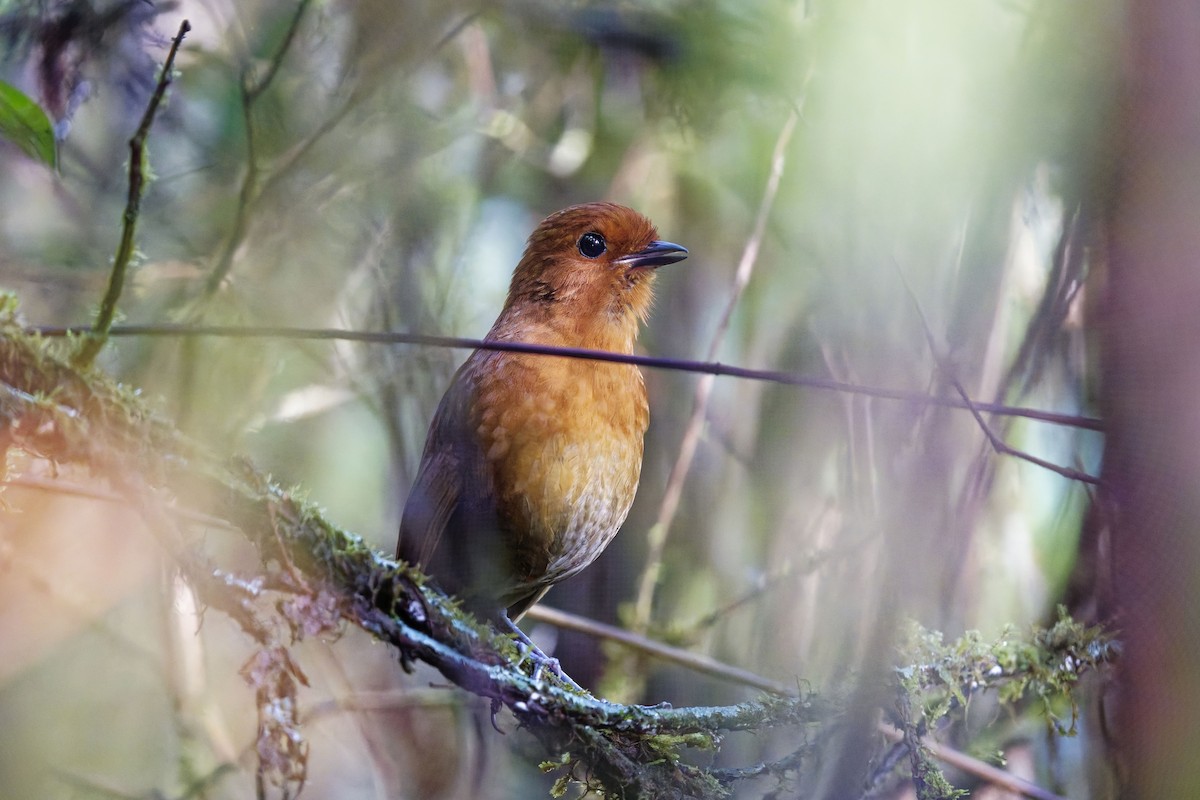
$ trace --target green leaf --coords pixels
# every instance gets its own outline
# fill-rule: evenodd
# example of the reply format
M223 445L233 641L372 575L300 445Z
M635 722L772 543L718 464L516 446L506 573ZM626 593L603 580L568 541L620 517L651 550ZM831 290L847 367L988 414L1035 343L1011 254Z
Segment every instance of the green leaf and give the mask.
M30 156L52 167L56 167L57 151L51 122L40 106L21 91L0 80L0 136L14 143Z

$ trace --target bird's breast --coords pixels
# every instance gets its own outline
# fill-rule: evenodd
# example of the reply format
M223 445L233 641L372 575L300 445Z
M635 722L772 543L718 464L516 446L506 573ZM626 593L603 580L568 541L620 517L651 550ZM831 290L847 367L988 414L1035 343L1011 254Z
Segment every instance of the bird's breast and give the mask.
M475 405L476 431L492 478L501 522L518 580L552 584L580 570L597 557L621 527L632 505L639 479L648 414L645 389L640 372L633 366L518 354L496 354L492 368L482 371Z

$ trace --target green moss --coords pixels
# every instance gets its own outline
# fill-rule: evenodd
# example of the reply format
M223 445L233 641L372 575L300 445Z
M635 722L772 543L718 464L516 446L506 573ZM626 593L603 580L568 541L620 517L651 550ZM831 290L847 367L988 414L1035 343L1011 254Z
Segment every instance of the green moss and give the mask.
M1060 609L1057 621L1048 629L1036 627L1024 637L1009 628L993 641L984 641L978 632L971 631L953 642L945 643L941 633L912 626L901 649L900 662L910 665L897 670L898 684L924 712L924 721L931 725L956 706L966 706L972 693L988 690L995 691L1001 702L1011 705L1034 699L1051 718L1055 708L1064 705L1070 706L1071 724L1061 732L1073 733L1076 713L1072 691L1083 674L1113 660L1117 655L1117 644L1101 628L1086 626L1070 618L1064 609Z
M913 776L920 798L951 798L963 794L948 784L920 739L921 732L929 730L956 709L966 710L973 695L992 690L1002 704L1011 707L1031 702L1061 734L1073 735L1078 712L1073 692L1081 676L1116 659L1119 649L1111 637L1099 628L1086 626L1072 619L1061 607L1055 624L1048 628L1035 627L1024 636L1009 628L993 641L986 641L974 630L947 644L942 633L911 625L900 648L899 661L907 666L896 669L898 704L911 754ZM1069 724L1060 721L1063 710L1069 710Z

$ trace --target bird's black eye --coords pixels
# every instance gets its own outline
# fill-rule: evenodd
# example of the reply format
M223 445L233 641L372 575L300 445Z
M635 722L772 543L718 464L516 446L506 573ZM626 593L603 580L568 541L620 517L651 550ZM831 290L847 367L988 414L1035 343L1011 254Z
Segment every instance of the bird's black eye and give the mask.
M594 232L589 232L581 236L578 243L578 248L581 254L590 259L594 259L604 253L607 249L605 240L601 234Z

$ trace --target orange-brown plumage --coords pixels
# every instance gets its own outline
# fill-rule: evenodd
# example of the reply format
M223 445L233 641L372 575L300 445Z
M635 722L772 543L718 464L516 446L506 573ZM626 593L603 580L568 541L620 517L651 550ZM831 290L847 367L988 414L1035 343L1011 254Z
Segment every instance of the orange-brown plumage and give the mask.
M458 370L433 419L417 476L402 517L397 556L422 567L444 587L487 616L517 619L553 585L583 569L607 546L627 516L638 486L648 411L644 382L636 366L551 356L478 350ZM639 326L649 313L655 267L686 258L685 248L658 240L654 225L639 213L612 203L594 203L570 207L545 219L533 233L512 278L507 301L486 339L632 353Z

